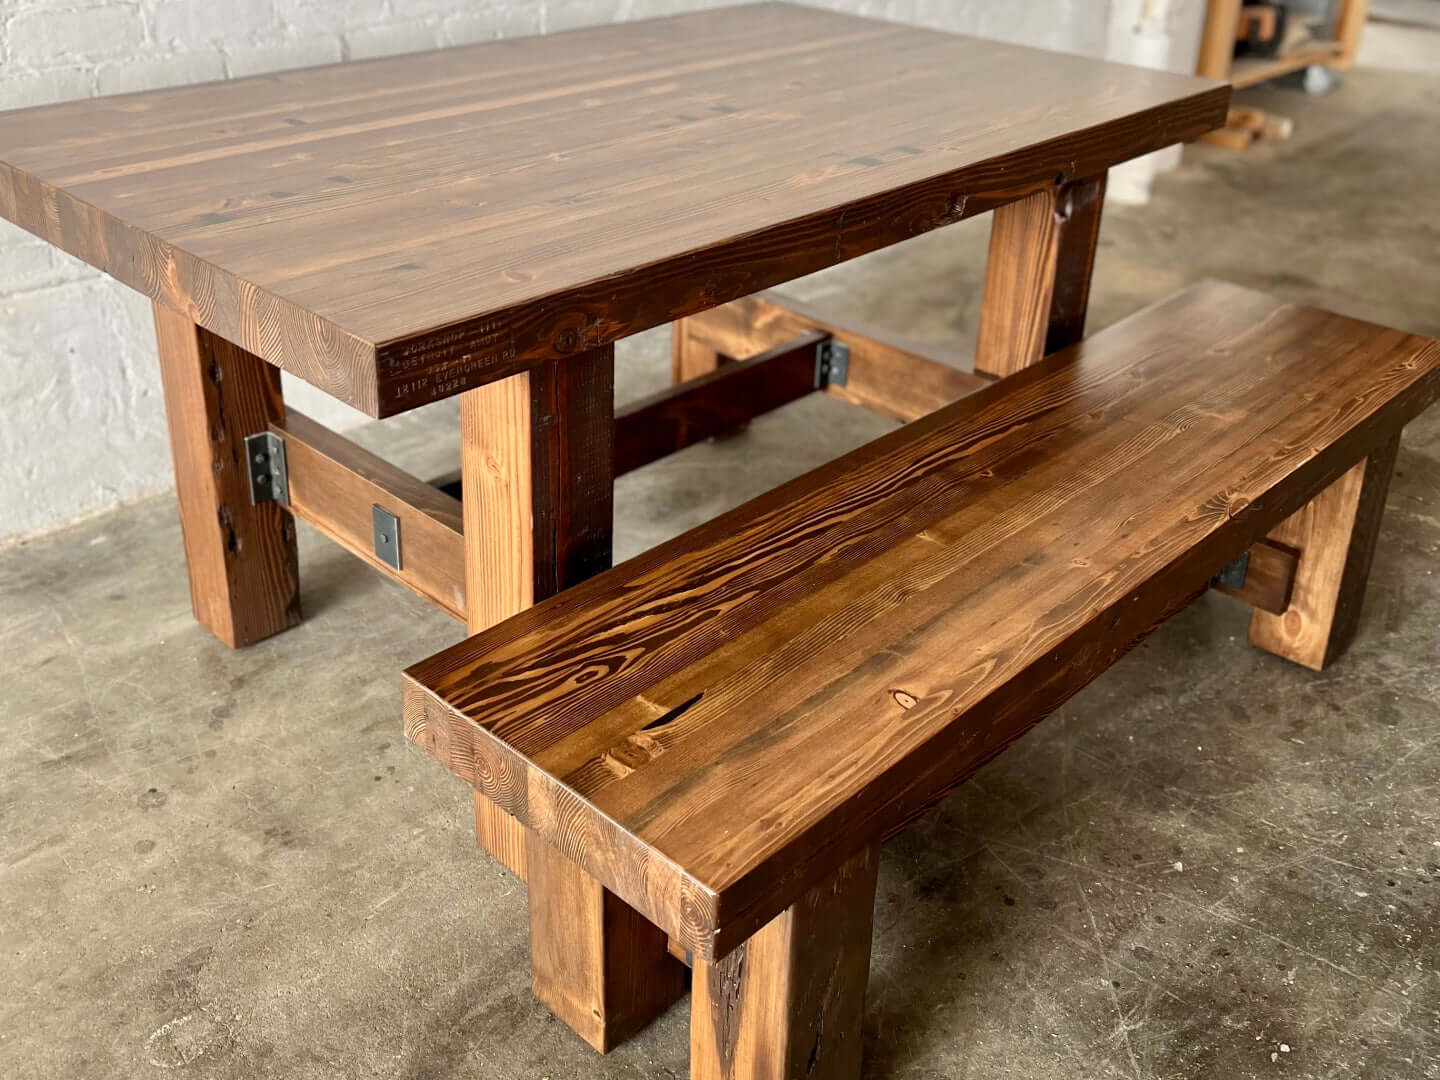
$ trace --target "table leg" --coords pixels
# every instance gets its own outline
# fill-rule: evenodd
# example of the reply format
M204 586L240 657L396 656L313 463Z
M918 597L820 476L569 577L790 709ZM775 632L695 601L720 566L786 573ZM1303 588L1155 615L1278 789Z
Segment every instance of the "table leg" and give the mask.
M682 318L672 323L672 382L677 384L697 378L714 370L727 359L713 349L695 338L690 332L690 320Z
M1340 53L1336 66L1343 71L1348 71L1354 67L1359 50L1364 29L1368 17L1370 4L1368 0L1342 0L1335 16L1336 38L1340 45Z
M1217 80L1229 80L1236 41L1237 26L1244 0L1208 0L1197 65L1197 74Z
M468 628L473 635L610 565L613 507L613 347L607 346L582 356L555 362L467 392L461 398L462 467ZM489 852L525 879L525 843L522 827L477 790L475 798L477 839Z
M271 421L284 419L279 370L168 308L156 304L154 311L179 510L194 614L197 620L233 649L250 644L295 625L300 619L296 539L293 521L277 502L252 505L244 445L246 436L266 431Z
M1049 188L995 210L977 345L975 371L1006 377L1035 363L1044 356L1078 342L1083 336L1107 177L1103 175Z
M1278 615L1259 610L1253 611L1249 635L1254 645L1315 670L1321 670L1338 656L1354 637L1399 444L1397 437L1370 455L1270 533L1270 539L1300 552L1288 610Z
M473 634L609 566L611 558L614 441L613 348L608 346L466 392L461 399L462 473L468 628ZM684 991L683 966L679 980L663 934L563 856L554 852L478 790L475 794L477 840L530 885L532 974L535 993L563 1020L603 1052L640 1027Z

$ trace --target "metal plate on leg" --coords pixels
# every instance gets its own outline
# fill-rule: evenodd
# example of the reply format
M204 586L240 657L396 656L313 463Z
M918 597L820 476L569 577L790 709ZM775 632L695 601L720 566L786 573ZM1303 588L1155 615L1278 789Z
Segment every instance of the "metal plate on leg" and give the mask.
M246 461L252 505L274 501L289 505L288 483L284 439L272 432L262 432L245 438Z
M1217 584L1238 590L1243 589L1247 578L1249 558L1249 552L1247 551L1220 571L1215 580Z
M374 539L374 552L377 558L397 571L401 569L400 523L397 517L378 505L372 505L372 512Z
M847 380L850 351L848 346L831 338L819 343L816 348L816 364L815 387L822 388L829 385L844 386Z

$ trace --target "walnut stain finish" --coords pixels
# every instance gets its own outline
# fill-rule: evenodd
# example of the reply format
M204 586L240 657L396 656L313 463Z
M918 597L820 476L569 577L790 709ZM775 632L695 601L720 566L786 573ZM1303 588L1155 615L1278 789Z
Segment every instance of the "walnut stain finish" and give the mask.
M672 383L678 384L700 377L713 371L722 363L731 361L733 357L723 355L708 345L692 331L698 316L676 319L672 325ZM752 351L762 352L764 347Z
M532 374L523 372L469 391L461 397L461 481L464 522L467 630L473 635L492 626L535 603L535 540L532 529L533 478L532 455ZM477 788L474 799L477 844L523 880L528 878L524 829Z
M1223 84L781 4L760 5L0 114L0 214L224 338L376 417L396 413L732 300L1068 181L1219 126L1229 95Z
M725 956L863 844L895 831L1075 692L1208 585L1215 573L1399 432L1440 390L1440 344L1210 281L1184 293L417 665L406 674L407 734L705 960Z
M464 531L470 551L467 567L469 629L476 633L610 566L613 506L614 352L608 345L567 363L552 363L466 394L461 401ZM516 552L526 553L523 561L513 557Z

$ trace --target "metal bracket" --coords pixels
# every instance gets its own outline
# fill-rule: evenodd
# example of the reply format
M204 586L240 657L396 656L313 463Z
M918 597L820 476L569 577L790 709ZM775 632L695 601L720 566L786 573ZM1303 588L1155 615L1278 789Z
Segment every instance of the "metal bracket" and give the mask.
M401 567L400 522L398 518L378 505L372 504L373 539L375 556L381 561L398 571Z
M272 432L263 432L246 437L244 441L252 506L274 501L289 506L288 479L284 439Z
M831 338L819 343L816 348L815 385L817 389L829 385L844 386L847 382L850 347Z
M1214 580L1216 584L1237 590L1243 590L1248 572L1249 552L1248 550L1221 570Z

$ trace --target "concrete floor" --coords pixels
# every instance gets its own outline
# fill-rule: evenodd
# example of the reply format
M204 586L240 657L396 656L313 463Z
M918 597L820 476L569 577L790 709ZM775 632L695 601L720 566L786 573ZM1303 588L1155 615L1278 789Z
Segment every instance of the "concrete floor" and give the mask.
M0 552L0 776L0 1077L412 1078L686 1077L688 1003L606 1058L595 1056L529 996L524 887L474 848L467 791L401 737L398 670L456 639L455 625L302 528L305 624L281 638L232 654L191 622L173 508L160 499ZM1248 648L1240 605L1216 594L1197 603L889 847L882 864L865 1038L867 1077L1440 1077L1440 576L1440 409L1413 425L1402 448L1358 643L1319 677ZM1104 230L1092 325L1102 325L1200 276L1216 275L1440 336L1439 83L1361 71L1330 99L1272 94L1300 124L1294 142L1237 156L1200 148L1145 209L1112 208ZM695 449L621 481L617 547L627 555L881 432L887 424L828 399L810 399L753 425L747 436ZM796 290L925 338L972 340L987 226L974 221L812 279ZM412 469L444 472L456 451L451 404L369 429L363 438ZM665 381L665 340L652 333L622 349L622 397Z

